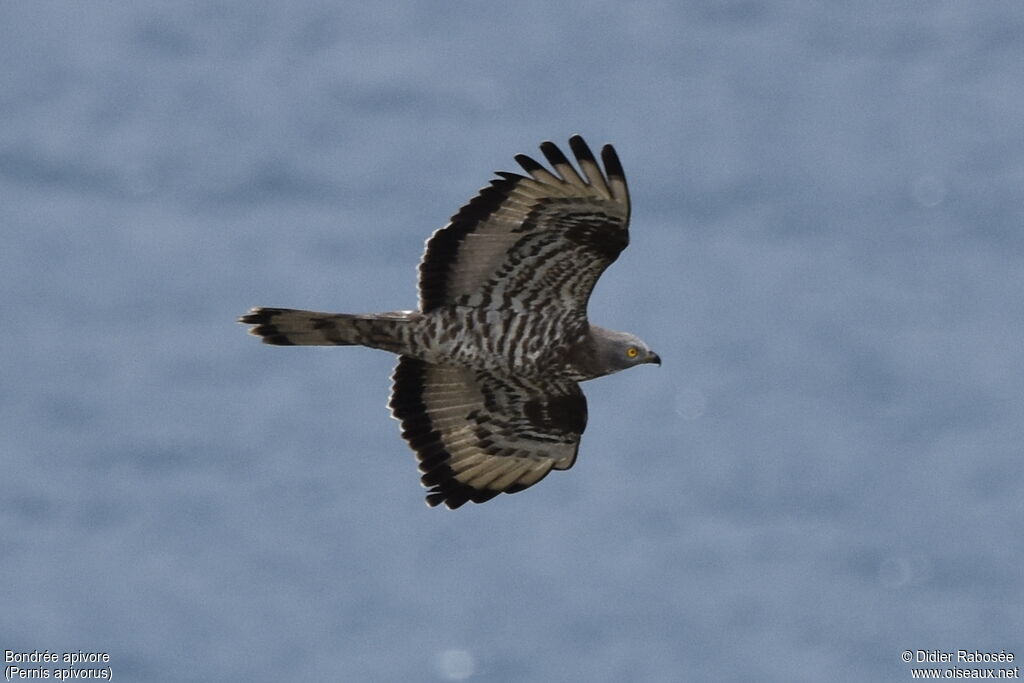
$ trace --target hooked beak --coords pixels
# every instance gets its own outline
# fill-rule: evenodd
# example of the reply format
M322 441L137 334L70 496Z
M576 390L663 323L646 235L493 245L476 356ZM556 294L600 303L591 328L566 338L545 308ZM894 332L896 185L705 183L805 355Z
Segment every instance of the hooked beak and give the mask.
M646 362L656 364L660 367L661 363L660 357L656 352L651 351L648 356Z

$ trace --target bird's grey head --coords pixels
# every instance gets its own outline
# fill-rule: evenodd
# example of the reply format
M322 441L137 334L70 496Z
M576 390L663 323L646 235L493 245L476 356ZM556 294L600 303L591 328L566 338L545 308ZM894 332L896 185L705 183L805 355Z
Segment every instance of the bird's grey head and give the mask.
M644 341L629 333L602 328L591 325L591 337L593 345L594 358L598 376L609 374L639 365L648 363L661 364L660 358Z

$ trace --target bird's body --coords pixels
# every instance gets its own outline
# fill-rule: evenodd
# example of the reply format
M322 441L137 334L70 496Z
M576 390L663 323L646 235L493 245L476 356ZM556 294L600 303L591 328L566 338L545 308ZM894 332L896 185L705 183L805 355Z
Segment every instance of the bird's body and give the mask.
M638 337L590 325L585 308L596 279L628 243L629 198L619 160L610 146L603 147L604 174L581 137L569 140L583 175L577 172L552 142L540 146L558 175L522 154L516 158L531 177L503 173L430 238L420 270L420 307L415 311L354 315L259 307L240 319L267 343L281 345L361 345L399 354L390 405L419 461L429 504L456 508L468 501L481 502L534 485L552 469L567 469L574 463L588 414L579 382L659 359Z
M411 356L429 363L446 363L475 370L518 376L560 376L578 381L593 378L591 370L573 360L587 346L589 327L586 321L574 321L563 315L545 316L529 312L465 306L447 306L424 314L417 311L402 311L378 314L337 314L288 309L263 308L247 317L246 321L257 325L256 332L273 345L358 345ZM273 319L274 332L258 327ZM471 335L460 333L472 329Z

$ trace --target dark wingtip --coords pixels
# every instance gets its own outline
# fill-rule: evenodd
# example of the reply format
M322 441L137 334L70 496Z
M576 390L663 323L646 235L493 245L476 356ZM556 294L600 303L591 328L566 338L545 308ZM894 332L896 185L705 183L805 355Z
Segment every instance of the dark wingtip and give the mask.
M496 171L495 175L499 176L499 179L493 180L491 185L498 184L507 191L513 184L525 179L522 175L517 173L504 171Z
M570 137L569 142L571 148L577 160L581 161L588 160L596 163L594 156L584 139L578 133Z
M266 320L266 316L259 312L260 309L253 309L248 313L239 317L235 320L239 323L253 325L262 323Z
M284 346L296 345L285 336L280 333L277 326L273 324L273 318L284 309L273 308L252 308L248 314L241 316L236 320L240 323L254 326L248 332L253 335L259 337L264 344Z
M554 166L557 166L561 164L571 165L568 159L557 145L553 142L549 141L545 141L540 144L540 149L549 162Z
M274 316L285 310L280 308L259 307L255 307L250 309L248 313L236 319L239 323L256 325L269 322Z
M278 333L276 333L276 327L274 332L265 334L254 330L251 333L262 337L262 342L269 345L290 346L296 345L286 336Z
M543 166L531 157L524 154L517 154L514 158L516 162L520 164L521 167L529 173L532 173L538 170L543 170Z
M620 161L616 151L611 144L607 144L602 147L601 153L602 161L604 165L606 174L610 178L619 178L625 181L625 175Z

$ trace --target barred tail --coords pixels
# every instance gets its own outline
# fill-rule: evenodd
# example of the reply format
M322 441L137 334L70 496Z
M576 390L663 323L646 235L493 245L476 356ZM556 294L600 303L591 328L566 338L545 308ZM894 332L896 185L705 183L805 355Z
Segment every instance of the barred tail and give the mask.
M253 308L248 314L239 318L238 322L255 326L249 332L262 338L263 343L277 345L359 345L400 353L407 346L408 324L419 314L409 311L363 315L324 313L311 311L275 308Z

